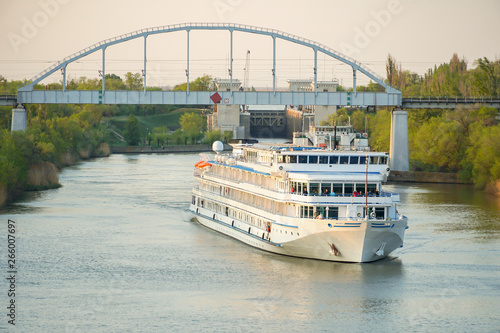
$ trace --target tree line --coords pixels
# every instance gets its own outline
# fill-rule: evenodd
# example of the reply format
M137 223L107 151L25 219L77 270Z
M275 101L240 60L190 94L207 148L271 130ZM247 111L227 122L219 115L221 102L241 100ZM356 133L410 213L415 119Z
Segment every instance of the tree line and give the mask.
M414 171L437 172L449 172L458 173L461 179L466 182L473 182L478 189L483 189L496 181L500 180L500 126L498 122L498 113L497 109L481 106L477 106L471 109L460 107L455 110L408 110L410 170ZM363 110L348 110L343 108L338 110L336 115L332 115L322 124L327 125L342 125L350 123L357 132L364 132L368 130L371 150L380 151L389 151L390 137L391 112L386 109L380 110L375 113L367 113Z
M156 148L171 145L194 145L202 143L205 144L211 144L217 140L226 142L232 138L232 132L218 130L210 131L206 130L206 118L200 113L189 112L182 115L179 120L180 127L173 131L171 131L165 126L154 127L152 131L146 136L144 144ZM124 135L127 144L133 146L142 144L142 136L140 130L140 126L138 118L131 113L126 121Z
M30 125L25 132L21 131L10 132L3 121L0 130L0 190L6 191L9 199L13 199L29 187L27 181L28 170L42 161L52 163L60 168L73 163L81 158L87 158L101 154L98 147L106 141L106 126L101 122L102 112L92 105L73 106L70 114L64 114L69 110L61 105L58 116L48 117L41 106L34 106L38 112L32 114Z
M499 113L496 109L478 105L472 108L459 107L455 110L409 109L408 115L410 170L417 171L458 173L463 181L472 182L477 189L492 188L500 179L500 136ZM404 95L469 96L499 96L500 68L500 60L491 61L486 58L476 60L477 68L467 70L467 61L454 54L449 63L440 65L428 71L423 77L402 68L390 54L386 63L387 78L386 82L401 90ZM383 108L375 113L367 113L361 110L348 110L344 108L338 110L336 115L331 115L324 124L346 124L350 121L355 130L364 132L366 128L370 138L371 149L378 151L389 151L391 114L389 110Z
M473 63L476 67L468 70L468 62L465 58L461 58L455 53L448 63L444 63L429 69L423 76L408 70L403 70L401 64L398 64L395 58L389 55L386 64L386 71L387 77L386 82L402 91L403 96L428 96L471 97L481 96L496 97L500 96L500 59L490 60L486 57L477 59Z

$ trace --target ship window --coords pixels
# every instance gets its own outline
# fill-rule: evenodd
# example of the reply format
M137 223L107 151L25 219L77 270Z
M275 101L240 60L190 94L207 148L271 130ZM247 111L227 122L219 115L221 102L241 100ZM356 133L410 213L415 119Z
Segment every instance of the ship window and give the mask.
M344 187L345 195L351 196L354 191L354 184L346 184L348 183L344 184Z
M311 206L300 206L300 217L305 218L312 218L313 216L313 207Z
M319 159L319 163L322 164L328 164L328 158L330 157L326 156L320 156Z
M339 156L330 156L330 160L329 163L332 164L338 164L339 158Z
M196 202L196 197L194 196L192 196L192 204L194 205Z
M312 164L317 164L318 162L318 156L309 156L309 163Z
M326 215L326 207L316 207L316 213L322 214L320 215L324 218Z
M328 208L327 217L329 219L338 219L338 207L330 207Z
M365 191L365 184L363 183L359 183L357 184L356 185L356 191L358 191L360 195L363 195Z
M352 156L351 155L349 164L359 164L359 156Z
M385 156L381 157L379 159L379 164L387 164L387 157Z
M366 164L366 156L360 156L359 159L359 164Z
M308 206L307 208L306 206L307 212L307 217L312 218L314 213L313 208L312 206Z
M385 208L383 207L379 208L375 208L375 214L377 219L380 218L380 219L384 219L385 215Z
M343 184L333 184L333 190L336 196L337 195L342 195L343 193Z
M297 156L295 155L287 155L286 158L286 163L297 163Z
M298 156L298 163L307 163L307 157L309 156L302 155L300 156Z
M378 164L378 156L370 156L370 162L368 163L373 164Z
M292 186L294 189L294 193L301 194L303 194L303 189L307 188L307 184L306 183L296 182L292 182Z
M321 186L321 193L324 195L326 195L330 193L331 189L331 183L322 183Z
M372 193L372 195L376 195L375 194L377 188L377 185L375 184L368 184L368 191Z
M349 161L349 157L347 156L340 156L340 164L348 164Z
M283 163L283 155L278 155L277 158L277 163Z
M320 193L319 186L320 188L320 184L318 183L310 183L309 188L310 191L308 192L312 195L318 195Z

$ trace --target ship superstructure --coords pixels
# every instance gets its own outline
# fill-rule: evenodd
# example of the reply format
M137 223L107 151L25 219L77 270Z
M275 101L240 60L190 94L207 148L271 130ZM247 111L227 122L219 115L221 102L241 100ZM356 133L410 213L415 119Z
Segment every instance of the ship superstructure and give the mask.
M270 252L299 257L348 262L368 262L381 259L402 245L408 218L398 213L399 194L382 190L382 184L389 174L388 157L386 153L364 151L334 150L324 147L307 147L294 145L234 144L232 154L221 154L220 143L213 143L217 153L213 158L197 162L194 175L196 183L194 188L190 209L201 224L237 239L247 244Z

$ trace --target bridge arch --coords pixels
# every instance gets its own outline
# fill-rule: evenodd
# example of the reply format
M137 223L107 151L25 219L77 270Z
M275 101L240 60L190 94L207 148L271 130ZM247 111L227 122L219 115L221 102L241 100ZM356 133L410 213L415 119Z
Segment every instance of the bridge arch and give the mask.
M276 55L275 47L276 39L280 39L311 48L314 52L314 78L315 88L317 85L317 53L321 52L350 66L353 71L353 89L356 93L356 72L360 72L385 88L386 93L401 94L398 90L385 83L383 78L363 64L350 57L317 42L278 30L247 25L228 23L184 23L143 29L101 41L64 58L46 69L34 77L28 85L22 87L17 91L33 91L33 86L55 72L62 71L63 77L63 90L65 90L66 80L66 66L71 63L100 50L103 54L103 92L105 85L104 81L105 55L106 48L113 45L140 38L144 38L144 90L146 90L146 80L147 76L146 67L146 41L148 36L158 34L180 31L186 31L188 37L187 81L189 86L189 32L193 30L225 30L230 32L231 36L231 61L232 59L232 33L235 31L263 35L272 37L273 41L273 75L275 75ZM229 65L232 67L232 60ZM272 90L275 91L275 85Z

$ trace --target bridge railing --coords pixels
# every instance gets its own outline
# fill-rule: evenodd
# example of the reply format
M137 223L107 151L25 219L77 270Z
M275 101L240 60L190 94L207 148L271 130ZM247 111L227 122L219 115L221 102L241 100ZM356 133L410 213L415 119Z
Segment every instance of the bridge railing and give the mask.
M496 103L500 102L500 97L487 96L469 97L460 97L438 96L421 96L417 97L409 96L403 96L402 98L403 102L414 103L450 103L467 104L480 103L478 104L485 103Z
M15 106L17 103L17 95L13 95L8 93L1 93L0 91L0 106Z
M0 100L4 101L7 100L15 100L17 99L17 95L13 94L5 93L1 93L0 91Z

